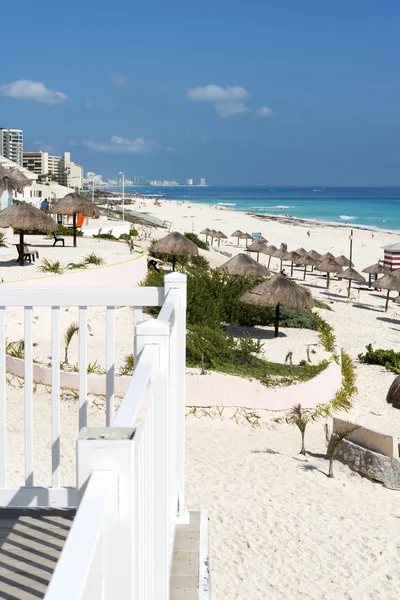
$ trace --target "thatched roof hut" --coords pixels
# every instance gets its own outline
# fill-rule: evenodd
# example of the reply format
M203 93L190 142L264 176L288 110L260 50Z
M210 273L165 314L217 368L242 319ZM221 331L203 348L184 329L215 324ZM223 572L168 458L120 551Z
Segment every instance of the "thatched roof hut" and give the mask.
M293 267L294 263L299 264L299 262L302 257L297 251L289 251L291 252L287 252L283 258L283 260L292 262L291 263L291 276L293 276Z
M166 254L172 257L171 260L173 267L174 271L177 260L176 256L185 256L198 255L198 246L179 232L170 232L168 235L157 241L151 246L150 251L154 253Z
M210 230L211 229L207 228L200 232L200 235L205 235L206 237L206 242L208 242L208 237L210 234Z
M336 260L335 256L332 253L328 252L326 253L320 257L320 261L322 261L328 259L332 259Z
M249 304L260 307L275 307L275 337L278 337L279 327L279 314L280 304L288 308L297 309L313 308L313 300L310 292L308 289L298 285L287 277L282 275L275 275L269 280L258 285L254 288L246 292L240 297L240 301Z
M392 273L385 275L381 278L372 283L372 286L378 289L383 289L387 290L387 293L385 307L385 313L387 310L389 301L390 291L395 291L400 292L400 278Z
M375 275L374 279L376 282L378 274L379 275L388 274L392 271L389 267L386 267L378 262L378 263L369 266L365 268L362 272L368 274L369 276L369 287L371 287L372 281L372 275Z
M53 218L43 212L35 207L25 202L20 202L16 201L10 206L0 212L0 228L5 228L10 227L19 231L20 237L19 263L22 267L24 264L23 256L24 240L24 231L40 231L53 232L57 230L57 225Z
M236 237L237 239L238 245L239 247L239 241L244 234L243 233L241 230L236 230L232 235L231 233L231 237Z
M277 247L271 244L265 248L264 253L265 254L269 256L268 267L270 266L272 255L273 257L274 252L278 251L277 250Z
M248 245L248 240L253 240L253 238L251 234L247 233L243 233L240 237L240 239L245 239L246 241L246 248Z
M248 255L241 253L232 258L216 269L218 272L229 275L234 275L242 277L269 277L271 274L265 266L257 262Z
M393 405L393 408L400 409L400 375L398 375L393 381L388 391L386 399L387 403Z
M257 263L259 260L259 253L266 253L265 251L267 247L266 243L259 240L261 239L257 238L255 242L249 245L247 248L248 251L257 253Z
M327 289L330 285L330 273L341 273L343 270L340 264L333 258L329 257L319 262L316 268L320 271L327 273Z
M350 297L351 289L351 282L354 281L360 282L364 282L366 281L364 277L353 268L351 267L350 267L338 275L340 279L345 279L349 281L348 290L348 297Z
M301 257L297 263L303 266L304 266L303 280L305 280L307 266L317 267L318 261L317 260L312 258L309 254L305 254L307 255Z
M294 251L301 256L304 256L308 254L308 252L302 247L299 248Z
M86 217L99 218L100 215L98 207L89 199L74 192L67 195L56 203L51 209L51 213L65 215L73 217L73 231L74 229L73 244L76 248L76 216L80 214Z
M0 164L0 187L10 190L14 190L20 193L23 193L24 187L31 184L31 180L28 178L20 171L16 168L9 168L4 166Z
M343 267L354 267L354 265L348 258L343 255L341 255L335 258L335 260Z
M318 252L312 249L307 254L307 256L311 257L313 259L318 262L322 260L322 255Z
M216 231L215 235L214 236L215 239L218 239L218 247L220 244L220 240L223 239L227 239L227 236L221 231Z

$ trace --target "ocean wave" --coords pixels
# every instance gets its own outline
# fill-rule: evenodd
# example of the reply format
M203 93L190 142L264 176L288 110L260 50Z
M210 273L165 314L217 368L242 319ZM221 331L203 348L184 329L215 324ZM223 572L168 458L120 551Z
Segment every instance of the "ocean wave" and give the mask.
M343 220L352 220L357 218L356 216L340 215L340 217L339 218Z
M219 202L218 205L227 206L236 206L236 203L229 203Z
M285 205L276 205L276 207L274 208L279 209L288 209L292 207Z

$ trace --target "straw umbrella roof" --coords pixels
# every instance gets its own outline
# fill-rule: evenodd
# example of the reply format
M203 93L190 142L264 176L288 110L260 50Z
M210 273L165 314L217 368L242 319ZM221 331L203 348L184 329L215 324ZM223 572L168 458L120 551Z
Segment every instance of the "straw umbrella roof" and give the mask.
M229 275L235 275L243 277L266 277L272 275L265 266L257 262L249 256L243 253L241 253L232 258L216 269L218 272Z
M247 250L251 252L265 253L265 251L267 247L264 241L262 243L258 237L255 242L251 244L247 247Z
M313 259L318 262L319 261L323 258L322 257L320 253L314 250L310 250L307 254L307 256L311 257Z
M301 247L294 251L301 256L304 256L309 253L302 247Z
M221 231L217 231L217 234L220 239L228 239L228 237Z
M281 304L287 308L298 309L313 308L313 300L310 291L306 288L298 285L287 277L282 275L274 275L271 279L258 285L254 288L246 292L240 297L240 301L260 307L273 307Z
M394 290L400 292L400 278L392 273L385 275L381 278L372 283L372 286L376 288L385 289L389 291Z
M256 240L264 243L268 243L268 241L265 237L261 235L262 236L257 237Z
M151 252L160 253L176 256L183 256L198 255L198 246L179 232L170 232L168 235L157 241L151 246L150 250Z
M214 238L216 237L218 232L216 230L212 229L209 231L209 235Z
M207 228L205 229L199 233L201 234L199 235L203 235L203 234L208 236L210 233L210 229Z
M291 251L284 254L286 255L283 258L283 260L285 260L298 263L302 257L297 251Z
M264 252L266 255L273 256L274 252L278 251L277 250L277 247L273 245L270 245L265 248Z
M60 200L51 208L51 213L67 215L71 216L78 213L88 217L99 218L100 215L98 207L90 200L76 193L70 193Z
M3 228L11 227L22 231L27 231L31 230L52 232L56 231L58 227L53 218L31 205L24 202L15 202L15 203L3 210L0 214L0 227Z
M282 249L277 249L276 251L272 253L272 256L279 259L283 260L286 255L287 255L287 251Z
M320 261L317 266L317 270L320 271L328 273L341 273L343 270L340 264L333 258L327 258L325 259Z
M9 190L14 190L18 192L22 193L25 186L31 184L31 181L16 168L11 169L4 166L0 164L0 186L5 188Z
M305 266L317 266L318 262L319 261L313 258L308 254L304 255L306 256L301 256L299 260L298 259L298 264Z
M343 255L341 255L335 259L342 267L354 267L354 264L350 262L350 260L346 257Z
M375 264L367 267L362 271L363 273L379 275L380 274L389 274L391 271L391 269L379 263Z
M353 281L364 282L366 281L364 277L353 268L351 267L349 268L348 268L339 275L340 279L345 279Z
M240 238L243 234L244 235L242 231L240 230L236 230L232 235L231 233L231 237L236 237Z
M248 233L244 233L240 236L242 240L243 239L253 239L252 235L251 235Z
M320 257L320 261L322 261L326 259L334 259L336 260L335 256L329 252L328 252L321 256Z
M393 381L388 391L386 399L387 403L393 405L393 408L400 409L400 375L398 375Z

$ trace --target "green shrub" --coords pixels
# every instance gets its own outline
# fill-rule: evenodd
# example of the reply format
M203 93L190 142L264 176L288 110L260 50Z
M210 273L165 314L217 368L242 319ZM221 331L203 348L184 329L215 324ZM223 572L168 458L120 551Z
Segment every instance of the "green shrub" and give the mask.
M316 308L323 309L330 311L333 311L332 307L328 304L316 298L313 299L314 303L314 307Z
M123 240L129 242L131 239L131 234L124 233L119 236L119 240Z
M203 256L201 255L195 255L190 257L190 266L191 266L202 269L209 269L210 265L209 261Z
M314 324L314 328L320 333L321 342L324 348L328 352L334 352L335 348L335 338L332 327L321 317L316 312L313 315Z
M198 237L196 233L190 232L185 232L184 235L186 237L193 242L200 248L204 250L209 250L209 246Z
M94 253L91 253L83 257L83 260L85 264L90 265L96 265L98 266L104 264L105 260Z
M313 377L328 366L328 361L323 361L318 365L305 364L291 365L269 362L259 357L262 347L260 340L254 340L249 336L237 340L218 327L192 325L188 328L187 337L186 362L188 367L200 367L235 375L257 379L266 386L289 385L297 381L305 381Z
M0 232L0 247L8 247L8 244L6 242L6 234L4 232Z
M138 230L136 228L132 227L131 226L130 232L130 236L137 237L139 234Z
M117 240L117 238L113 235L109 233L102 233L98 234L94 234L93 237L94 238L104 239L111 240Z
M58 274L62 274L64 270L63 269L59 260L54 261L50 261L45 258L43 260L41 265L37 267L37 270L41 272L48 273Z
M134 358L133 354L130 354L125 357L124 363L121 368L119 374L120 376L127 375L132 375L134 368Z
M85 262L81 262L75 263L72 262L67 264L66 269L69 270L87 269L87 265Z
M73 227L67 227L63 225L59 224L58 227L57 231L57 235L66 236L72 236L74 235L74 231ZM79 227L76 231L77 238L83 236L83 232Z
M366 346L366 354L359 354L358 358L362 363L380 365L384 367L388 370L398 374L400 373L400 352L396 352L393 350L388 350L380 349L374 350L371 343Z

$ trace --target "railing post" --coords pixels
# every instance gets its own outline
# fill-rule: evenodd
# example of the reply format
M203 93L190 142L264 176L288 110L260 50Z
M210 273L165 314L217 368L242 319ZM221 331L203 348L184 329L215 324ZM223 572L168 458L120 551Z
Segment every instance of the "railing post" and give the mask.
M156 345L158 349L158 364L154 365L151 388L152 392L152 455L149 461L153 470L152 492L147 497L146 505L150 504L150 509L153 513L149 517L153 535L151 540L144 540L144 554L150 557L150 577L152 581L152 591L154 595L148 596L160 600L169 600L170 572L170 562L172 554L173 533L172 529L175 525L176 515L172 523L173 499L173 492L171 482L171 457L170 453L171 439L170 413L169 376L170 357L169 352L169 344L170 330L169 326L154 319L140 322L136 327L137 348L140 353L145 345ZM139 495L138 501L143 506L143 496ZM141 594L140 598L148 597Z
M179 289L179 300L178 305L175 311L176 318L175 325L177 329L176 340L177 341L176 356L171 362L171 366L175 371L175 389L171 391L172 400L175 394L176 420L176 427L175 431L176 439L176 478L178 497L178 516L182 519L186 518L185 507L185 439L185 384L186 362L186 320L187 298L187 276L181 273L175 272L171 272L164 277L165 295L172 289Z
M108 535L113 538L104 540L103 579L104 599L134 600L135 575L134 544L135 534L133 517L135 510L134 468L135 454L134 430L129 428L107 428L85 428L81 431L77 443L77 470L78 506L93 470L106 471L110 470L118 472L118 509L114 526L108 529Z

